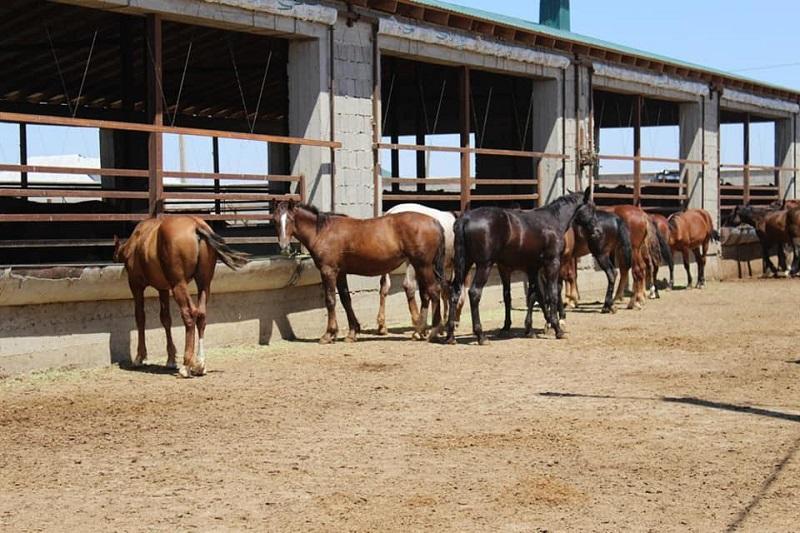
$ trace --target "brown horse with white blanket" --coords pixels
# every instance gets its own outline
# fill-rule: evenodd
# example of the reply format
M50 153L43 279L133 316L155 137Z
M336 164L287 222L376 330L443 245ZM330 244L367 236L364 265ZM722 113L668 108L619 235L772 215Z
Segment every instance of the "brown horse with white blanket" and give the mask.
M203 344L208 297L217 259L221 259L226 265L234 269L242 267L247 261L245 254L231 250L217 234L202 219L192 216L166 216L159 218L150 218L139 223L123 245L115 236L114 261L124 263L134 300L138 336L137 355L132 362L135 367L141 365L147 358L145 339L144 291L147 286L153 286L159 293L161 310L160 316L167 338L167 368L176 368L176 349L171 336L171 318L169 304L169 296L171 291L180 309L181 314L186 330L186 337L183 364L178 371L181 376L204 375L206 371ZM194 305L188 286L193 279L198 288L198 305ZM195 327L199 337L197 355L195 359Z

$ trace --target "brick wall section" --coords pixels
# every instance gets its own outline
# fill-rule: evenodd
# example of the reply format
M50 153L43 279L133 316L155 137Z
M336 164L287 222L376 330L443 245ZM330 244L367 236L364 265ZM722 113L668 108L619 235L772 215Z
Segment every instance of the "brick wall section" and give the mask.
M342 143L342 148L336 153L336 211L358 217L371 217L373 212L372 96L373 88L373 38L372 27L365 23L356 23L350 28L341 18L334 28L334 42L333 49L335 81L334 93L335 123L336 139Z

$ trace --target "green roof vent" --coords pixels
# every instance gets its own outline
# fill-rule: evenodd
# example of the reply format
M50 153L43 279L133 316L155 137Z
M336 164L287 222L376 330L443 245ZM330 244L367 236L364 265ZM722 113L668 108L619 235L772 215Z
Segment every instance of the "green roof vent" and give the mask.
M561 30L570 31L570 13L569 0L540 0L540 12L539 23L546 26Z

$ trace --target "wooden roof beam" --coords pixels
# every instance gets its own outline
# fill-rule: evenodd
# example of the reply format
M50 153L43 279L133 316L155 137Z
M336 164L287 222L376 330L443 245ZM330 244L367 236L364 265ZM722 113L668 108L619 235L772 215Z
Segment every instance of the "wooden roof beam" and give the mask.
M430 9L425 9L423 17L425 21L435 24L446 26L448 25L449 17L450 17L449 13L441 11Z
M379 10L394 14L397 12L398 4L398 0L368 0L369 7Z

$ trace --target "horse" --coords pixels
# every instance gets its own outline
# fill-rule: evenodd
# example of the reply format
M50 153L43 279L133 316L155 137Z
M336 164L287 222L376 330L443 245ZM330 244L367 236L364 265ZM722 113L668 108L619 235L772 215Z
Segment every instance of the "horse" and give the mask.
M632 259L628 266L620 264L620 279L615 299L619 301L623 300L629 273L632 270L633 284L633 291L627 309L641 309L645 301L645 292L647 265L649 259L648 236L651 229L647 213L639 207L627 204L622 204L614 206L600 207L602 211L613 213L622 219L629 231L632 253Z
M777 244L779 264L782 270L786 271L786 259L784 249L784 244L791 243L794 255L790 272L791 277L796 276L800 270L800 213L800 207L776 210L765 208L758 208L751 206L736 206L724 225L734 227L743 224L751 225L755 230L762 248L762 255L765 276L768 269L772 271L774 277L778 277L778 271L769 256L770 249Z
M658 240L661 258L661 264L655 266L652 282L655 286L657 280L658 268L666 262L670 275L670 279L674 279L674 261L671 248L669 243L670 239L670 231L669 224L666 217L657 213L649 214L651 220L655 225L658 235Z
M671 253L667 243L662 236L654 219L649 215L648 225L649 224L645 246L646 246L645 262L646 268L645 280L649 299L656 299L660 298L657 282L657 276L659 267L667 260L663 258Z
M160 302L160 318L166 334L167 344L167 368L176 369L176 349L171 336L171 317L169 303L170 291L177 303L186 329L186 334L183 364L178 370L181 377L201 376L206 373L204 348L203 344L210 287L218 258L230 268L237 269L248 263L246 254L232 250L225 243L224 239L215 233L205 221L195 216L165 216L158 218L149 218L137 224L131 236L123 243L115 235L113 261L124 263L134 300L136 325L138 330L137 354L131 365L140 366L146 360L144 296L145 287L152 286L158 291ZM198 305L194 305L188 286L193 279L198 289ZM199 337L196 360L195 355L195 328Z
M705 285L705 266L708 247L711 240L719 241L719 235L714 228L711 215L703 209L688 209L681 212L674 213L667 218L670 230L670 236L669 243L672 250L676 250L681 252L685 269L687 274L687 288L691 288L692 282L689 261L689 251L692 250L698 265L698 279L696 287L702 289ZM674 286L674 277L670 277L670 287Z
M355 342L361 327L353 311L346 275L380 276L391 272L407 261L414 268L420 292L422 311L415 327L418 338L425 338L427 306L432 301L434 320L429 340L436 339L441 325L439 298L444 276L445 239L444 230L438 221L421 213L407 212L366 219L358 219L336 214L322 212L313 206L283 201L274 210L274 218L277 222L280 248L285 252L289 251L291 237L296 237L299 242L308 249L321 275L328 317L327 329L318 342L325 344L335 342L338 331L335 309L335 293L337 289L347 315L349 331L345 341Z
M564 235L574 220L591 228L596 227L595 209L590 200L590 189L584 192L563 196L546 206L529 210L514 210L495 207L482 207L468 211L456 221L454 228L455 238L455 271L452 283L446 342L454 344L455 309L466 274L474 263L476 270L469 292L473 331L480 345L488 343L480 321L479 306L483 288L487 282L493 264L506 271L523 270L528 274L529 288L527 297L528 311L525 324L526 337L532 334L531 313L536 287L540 289L543 314L556 333L556 338L563 338L564 333L559 323L557 310L560 261L564 246Z
M572 308L576 307L579 301L577 282L577 259L591 253L607 277L608 283L602 313L616 313L613 296L617 276L615 267L615 263L623 268L630 268L632 261L632 248L629 230L621 218L615 214L597 210L596 216L599 232L599 238L595 238L584 228L574 225L565 235L565 250L562 256L561 278L565 286L564 299L560 307L560 318L565 318L564 304Z
M456 218L452 213L431 208L420 204L409 203L395 205L384 214L393 214L407 212L416 212L432 217L440 223L444 231L445 243L444 269L446 279L451 280L453 268L453 228ZM413 324L417 324L419 320L419 310L416 303L415 293L418 287L414 267L409 264L406 269L403 286L407 299L409 309ZM379 335L384 335L388 333L385 323L385 302L391 286L391 279L389 274L383 274L380 279L380 301L377 322ZM442 296L441 301L443 310L442 314L446 316L449 303L450 284L445 282L442 286ZM460 316L466 293L464 292L458 302L457 315L457 322Z

